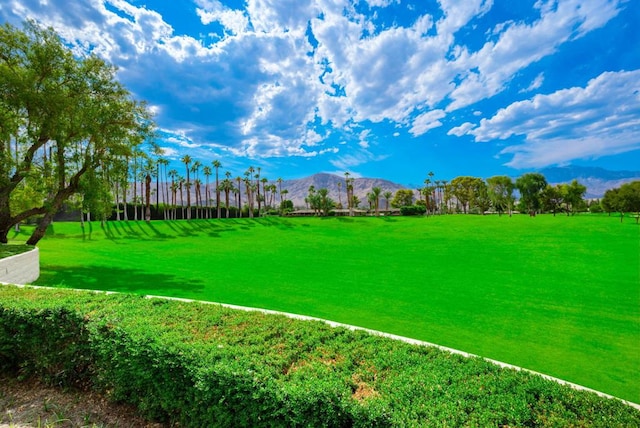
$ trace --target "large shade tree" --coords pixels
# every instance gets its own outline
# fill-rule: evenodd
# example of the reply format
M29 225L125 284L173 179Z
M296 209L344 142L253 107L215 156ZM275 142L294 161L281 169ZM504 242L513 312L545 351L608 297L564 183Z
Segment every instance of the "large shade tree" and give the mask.
M516 179L515 186L519 190L522 205L524 205L529 212L537 212L541 207L542 201L541 194L548 184L545 177L540 173L526 173Z
M80 189L81 179L86 173L99 167L108 168L111 161L120 157L131 155L131 149L148 137L152 124L145 105L134 100L131 95L115 78L116 69L95 56L76 58L52 29L44 29L32 22L26 22L23 31L6 23L0 27L0 242L6 243L8 232L12 226L31 217L39 216L39 223L26 243L34 245L41 239L56 212ZM17 200L26 187L31 190L31 204L18 206Z
M487 179L488 193L494 209L501 215L506 209L511 217L512 214L512 208L514 199L513 194L514 188L514 184L511 178L507 176L494 176Z

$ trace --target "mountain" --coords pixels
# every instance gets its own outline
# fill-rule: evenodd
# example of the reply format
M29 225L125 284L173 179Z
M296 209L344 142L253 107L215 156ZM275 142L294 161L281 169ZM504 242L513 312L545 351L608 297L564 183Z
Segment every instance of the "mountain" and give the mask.
M319 173L308 177L294 180L284 180L282 183L282 189L288 189L287 198L293 201L294 206L299 207L304 207L305 203L304 199L308 196L310 186L314 186L316 190L323 188L327 188L330 196L336 203L341 202L346 207L345 177L324 173ZM366 206L366 195L374 187L380 187L383 193L390 190L393 194L400 189L406 189L407 187L387 180L372 178L355 178L353 183L354 189L354 194L362 201L361 206ZM382 197L380 201L385 201Z
M566 166L568 167L552 167L543 169L539 171L545 176L548 182L552 184L567 183L575 179L588 188L585 197L589 199L597 198L601 198L604 194L606 190L619 187L624 183L636 180L640 180L640 171L615 171L594 167Z

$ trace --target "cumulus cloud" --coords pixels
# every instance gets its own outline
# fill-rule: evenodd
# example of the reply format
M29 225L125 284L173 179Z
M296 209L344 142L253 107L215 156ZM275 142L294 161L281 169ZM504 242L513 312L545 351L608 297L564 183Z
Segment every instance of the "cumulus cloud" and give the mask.
M503 21L485 33L479 45L467 46L460 35L462 29L473 31L482 17L493 7L493 0L441 0L431 13L424 13L408 24L380 24L374 16L357 12L367 7L349 0L248 0L236 10L219 0L195 0L195 24L202 26L188 34L179 34L170 23L171 17L126 0L69 2L65 0L7 0L0 11L0 16L18 22L29 16L53 27L80 52L94 52L120 67L120 76L140 94L162 95L164 102L154 102L154 109L163 127L174 130L167 142L183 148L207 147L205 141L216 141L217 149L245 157L316 156L338 152L327 141L332 131L340 132L355 153L341 153L334 162L341 169L378 159L373 153L375 136L359 134L361 127L387 121L417 137L443 125L450 113L499 94L528 66L557 51L560 46L606 24L619 13L622 0L535 2L540 18L529 22ZM479 141L502 139L507 135L525 135L527 143L506 149L503 154L514 156L510 165L522 165L541 157L536 148L549 141L559 142L562 133L576 139L574 128L604 138L605 133L588 127L589 120L611 133L623 125L621 112L604 121L582 108L583 119L557 115L553 121L540 118L567 110L567 105L553 99L573 100L579 105L579 94L605 84L595 80L586 88L575 88L513 104L479 125L465 123L449 129L448 135L472 135ZM538 90L544 82L543 73L521 85L529 92ZM368 7L383 8L400 3L396 0L366 0ZM214 38L204 35L219 23L225 33ZM612 151L633 146L632 142L611 148ZM593 148L589 152L597 153L595 142L582 144ZM633 140L621 131L616 136ZM614 75L601 78L615 80Z
M501 153L514 155L507 165L518 168L546 166L583 158L596 158L604 155L621 153L640 148L640 70L624 72L605 72L588 82L587 86L560 90L548 95L537 95L530 99L514 103L499 111L491 119L482 119L479 126L471 131L467 126L464 131L473 135L477 141L506 140L513 136L525 136L524 144L506 147Z
M413 121L413 125L409 131L412 135L417 136L424 134L431 129L436 128L442 126L442 122L439 120L446 116L445 112L442 110L434 110L418 115Z
M580 37L607 22L620 12L619 1L608 1L592 2L587 6L581 0L568 0L557 4L555 8L543 7L551 3L539 2L541 18L531 24L520 23L504 27L497 41L488 41L479 51L472 53L464 49L455 62L456 67L460 69L459 76L461 82L450 94L453 101L446 109L450 111L455 110L492 96L503 90L514 77L518 71L548 55L554 53L561 44Z
M454 135L459 137L470 133L468 132L475 127L474 126L471 122L466 122L458 126L450 129L447 133L447 135Z
M217 0L196 0L196 4L199 6L196 10L197 15L200 17L201 21L205 26L213 22L218 22L231 34L235 35L240 34L248 30L249 24L249 20L243 11L230 9Z

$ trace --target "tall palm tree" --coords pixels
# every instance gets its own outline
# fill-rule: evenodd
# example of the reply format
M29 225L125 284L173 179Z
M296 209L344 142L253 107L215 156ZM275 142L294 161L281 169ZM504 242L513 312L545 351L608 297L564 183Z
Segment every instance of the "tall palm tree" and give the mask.
M176 212L177 200L176 196L177 190L177 184L176 180L178 176L178 172L176 169L173 169L169 170L168 175L171 180L171 193L172 191L171 205L173 209L173 213L172 218L174 221L176 218Z
M222 165L220 161L219 160L215 160L211 163L214 167L215 171L216 187L216 204L217 218L221 217L220 199L219 176L219 169ZM228 200L227 202L227 215L228 213Z
M431 208L430 196L431 192L431 179L428 178L424 180L425 186L422 190L423 193L425 197L426 214L429 215ZM431 171L430 174L432 174Z
M373 197L374 201L375 211L375 215L378 216L379 214L379 201L382 190L380 187L373 187L371 193Z
M339 205L341 209L342 207L341 196L341 192L342 182L340 181L337 182L338 191Z
M157 198L156 203L156 211L159 211L158 204L160 194L162 195L163 209L163 214L165 221L168 217L169 196L168 192L169 190L167 172L167 166L169 162L166 158L160 157L157 160L157 165L158 169L157 173L158 177L156 185ZM158 184L159 177L163 177L164 186L161 190Z
M180 197L181 215L181 219L185 219L185 209L183 195L183 188L185 184L185 180L184 177L179 177L179 185Z
M190 169L189 165L191 164L192 160L189 155L184 155L181 161L185 164L186 170L186 178L187 202L187 220L191 219L191 208L190 189L190 185L191 187L189 172L190 174Z
M205 182L205 195L206 209L207 213L206 218L211 218L211 212L210 203L211 197L209 187L209 177L210 177L212 173L212 169L208 166L204 166L203 169L203 175L204 173L206 179Z
M370 211L374 208L375 204L375 195L371 192L366 193L367 201L369 204L369 211Z
M227 178L223 179L221 185L221 189L224 191L225 195L225 200L226 218L228 219L230 215L229 213L230 209L230 193L233 189L233 184L229 177L231 176L231 172L227 172Z
M260 173L261 169L259 166L257 169L257 174L255 175L256 183L255 181L255 186L253 186L256 190L256 199L258 207L258 215L260 215L261 209L261 203L260 182Z
M236 176L237 186L237 194L236 192L237 198L238 212L237 216L240 218L242 217L241 206L241 183L242 179L239 175L237 178Z
M244 182L245 186L245 192L247 200L248 208L249 218L253 218L253 195L252 197L253 184L251 179L251 175L247 170L247 173L245 173L245 178Z
M385 191L383 194L384 199L385 197L385 208L387 212L389 209L389 205L391 197L392 199L393 193L390 191Z
M201 187L202 181L198 178L197 177L194 181L195 188L196 204L196 218L204 218L204 216L202 212L202 200Z
M145 213L144 215L145 221L149 222L151 219L150 200L151 188L152 176L156 167L153 164L150 158L144 168L145 179L144 184L145 182Z
M196 204L196 218L201 218L199 210L202 204L200 190L200 185L201 183L199 179L199 170L202 165L200 161L196 160L193 164L191 169L194 174L194 183L196 192L195 193L196 201L195 206Z
M266 177L262 177L260 180L260 181L262 184L263 194L263 198L265 209L266 210L268 204L267 195L266 190L267 192L266 186L268 182L268 180Z
M347 170L344 174L345 176L345 187L347 202L347 209L349 210L349 214L352 215L351 212L351 200L349 190L349 178L350 174Z
M280 176L277 180L278 186L278 192L279 190L281 204L280 204L281 206L283 201L282 188L282 184L283 180Z

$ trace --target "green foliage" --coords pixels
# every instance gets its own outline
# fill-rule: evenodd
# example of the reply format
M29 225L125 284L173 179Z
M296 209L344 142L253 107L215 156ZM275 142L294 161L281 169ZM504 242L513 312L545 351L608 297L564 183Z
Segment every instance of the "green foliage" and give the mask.
M396 191L396 192L391 202L391 206L395 208L400 208L404 206L411 206L413 203L413 197L414 199L413 191L408 189L400 189Z
M410 216L421 215L425 214L426 210L424 203L421 205L417 205L401 206L400 209L401 215L406 216Z
M99 208L104 212L107 171L117 159L130 155L133 147L149 136L152 125L146 106L133 100L127 90L115 79L115 68L94 56L77 58L52 29L42 29L33 21L28 21L22 31L8 24L0 25L0 242L6 243L8 231L12 226L35 216L43 216L27 243L34 245L41 239L54 214L75 194L87 194L87 208ZM95 175L83 180L86 173Z
M453 426L529 426L550 425L637 426L640 422L640 412L616 400L609 400L565 387L531 374L503 369L478 358L468 359L432 348L411 345L357 331L331 327L321 322L298 321L282 316L231 310L215 305L148 299L127 295L110 295L71 291L1 287L0 292L0 365L5 370L20 370L23 375L36 375L60 385L81 385L104 392L110 399L137 406L143 415L159 421L182 426L407 426L449 424Z
M541 192L546 188L547 184L546 178L541 173L527 173L517 178L515 182L515 186L520 193L520 198L521 204L527 209L524 211L536 211L540 209L542 203L541 200Z

